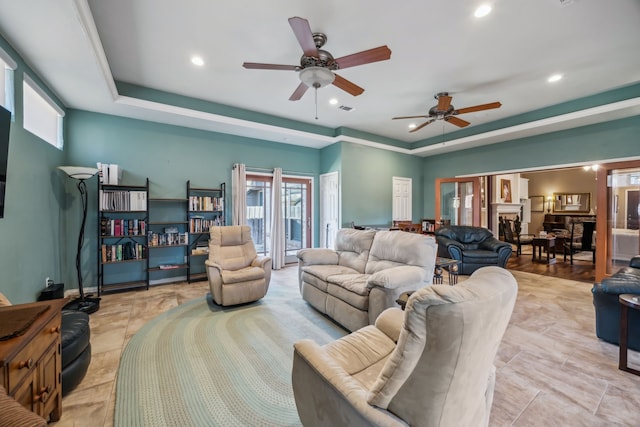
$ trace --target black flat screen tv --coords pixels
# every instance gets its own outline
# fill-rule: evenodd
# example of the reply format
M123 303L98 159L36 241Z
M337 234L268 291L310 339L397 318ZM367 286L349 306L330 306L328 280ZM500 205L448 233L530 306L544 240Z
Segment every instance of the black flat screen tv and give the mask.
M7 172L9 143L11 119L11 112L1 106L0 107L0 218L4 218L5 195Z

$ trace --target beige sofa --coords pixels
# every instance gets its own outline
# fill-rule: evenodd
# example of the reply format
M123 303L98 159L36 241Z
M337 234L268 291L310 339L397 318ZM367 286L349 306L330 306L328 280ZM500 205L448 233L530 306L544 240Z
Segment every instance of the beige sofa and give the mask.
M404 312L397 308L391 308L382 313L374 324L322 346L308 339L295 342L292 374L292 383L297 410L304 426L488 426L493 397L495 380L494 358L509 321L516 300L517 284L513 276L505 269L491 266L481 268L457 286L437 285L423 287L411 295Z
M299 286L303 299L319 311L326 314L349 330L353 331L373 323L380 313L390 307L397 306L396 300L404 292L415 290L432 282L437 250L435 239L426 235L396 231L359 230L346 228L338 231L334 249L313 248L300 250L297 255L299 260Z

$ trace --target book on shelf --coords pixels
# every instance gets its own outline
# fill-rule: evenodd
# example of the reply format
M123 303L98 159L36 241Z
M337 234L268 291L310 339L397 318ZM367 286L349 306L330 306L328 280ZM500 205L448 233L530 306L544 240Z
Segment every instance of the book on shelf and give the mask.
M144 259L146 256L146 246L140 243L131 242L127 242L123 244L109 245L105 244L101 245L101 257L103 263L115 262L133 260Z
M147 211L147 192L134 190L129 191L125 190L107 190L101 189L99 194L100 204L100 210L107 211Z
M222 197L204 196L189 196L189 211L224 211L224 202Z
M101 184L110 185L118 185L122 177L122 170L118 164L112 164L97 162L97 166L99 178Z
M158 267L162 270L175 269L180 268L180 266L179 265L171 264L160 264Z

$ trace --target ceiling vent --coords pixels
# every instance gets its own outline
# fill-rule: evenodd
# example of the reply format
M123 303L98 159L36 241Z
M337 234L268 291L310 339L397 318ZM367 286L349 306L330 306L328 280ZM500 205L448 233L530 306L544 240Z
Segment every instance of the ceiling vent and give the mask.
M353 110L355 108L347 106L343 105L342 105L338 107L339 109L349 112Z

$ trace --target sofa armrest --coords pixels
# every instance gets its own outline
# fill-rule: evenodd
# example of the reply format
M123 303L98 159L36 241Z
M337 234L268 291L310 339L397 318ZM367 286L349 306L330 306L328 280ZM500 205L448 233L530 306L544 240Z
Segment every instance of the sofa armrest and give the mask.
M395 308L389 308L382 312L377 318L375 322L376 327L395 342L397 343L404 320L404 311L399 308L393 307Z
M601 284L595 284L592 290L594 294L600 293L616 295L625 294L640 294L640 282L628 280L623 278L617 278L614 276L602 280Z
M635 268L640 268L640 255L637 255L632 257L629 263L629 266Z
M308 248L297 251L297 257L301 266L312 265L337 265L339 260L338 254L335 250L324 248Z
M259 267L266 270L267 268L271 270L271 264L272 260L271 257L265 256L257 256L252 262L251 266L254 267Z
M438 248L438 252L440 256L448 257L459 260L462 260L462 253L464 249L464 245L457 241L441 236L437 237Z
M374 407L367 403L368 390L350 375L316 343L308 339L304 339L294 343L294 353L292 373L292 384L297 410L303 425L367 425L392 426L407 425L392 413Z
M222 271L222 267L218 264L208 259L206 260L205 261L205 265L208 267L214 268L220 272Z
M414 290L422 286L426 278L424 269L420 267L407 265L405 266L399 266L386 269L377 272L371 275L367 281L368 288L379 287L387 289L402 289L411 288L408 290Z
M509 243L505 242L499 240L494 237L491 237L481 242L480 247L482 249L490 250L496 252L500 252L500 251L508 248L509 251L511 251L512 247Z

